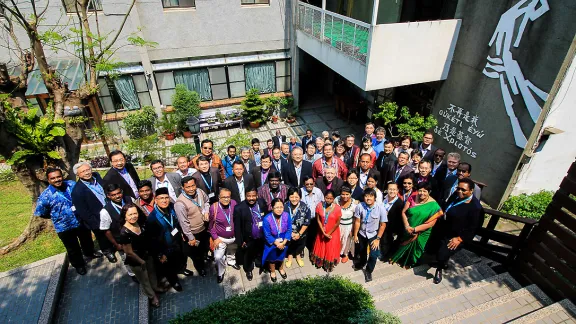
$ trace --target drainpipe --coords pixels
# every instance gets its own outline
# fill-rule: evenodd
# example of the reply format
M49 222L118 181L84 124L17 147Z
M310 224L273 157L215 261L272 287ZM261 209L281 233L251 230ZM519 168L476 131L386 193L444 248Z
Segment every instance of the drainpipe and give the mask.
M379 4L380 0L374 0L373 11L372 16L372 20L371 24L372 26L376 26L377 24L377 17L379 8Z
M563 62L558 74L555 80L551 90L528 140L521 156L517 164L514 172L510 180L502 198L499 203L498 208L499 210L501 208L503 203L507 200L515 186L521 173L524 164L533 156L534 150L542 132L543 125L550 111L553 102L560 88L568 70L574 59L576 54L576 36L575 36Z

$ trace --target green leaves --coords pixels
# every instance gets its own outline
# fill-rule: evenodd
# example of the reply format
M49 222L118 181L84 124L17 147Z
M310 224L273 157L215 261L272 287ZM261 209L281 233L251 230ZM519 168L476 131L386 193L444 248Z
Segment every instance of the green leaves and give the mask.
M405 106L400 108L395 102L384 102L378 107L382 110L373 115L376 120L382 120L384 125L388 130L390 135L394 136L392 132L395 127L398 132L398 136L408 135L414 138L421 138L426 130L430 129L437 125L437 121L434 116L430 115L425 117L417 113L411 114L409 108Z
M542 191L528 195L527 194L523 194L516 196L512 196L507 199L502 206L501 211L510 214L521 217L524 217L539 220L544 214L547 207L550 203L555 192L542 190Z
M155 125L157 120L157 116L154 107L150 106L145 106L140 110L136 112L130 114L123 119L124 127L128 135L132 139L139 139L147 136L152 134L156 134Z
M199 95L197 92L188 90L186 86L182 84L178 84L175 89L175 93L172 97L172 105L175 109L174 116L178 129L182 132L188 130L188 126L186 124L187 119L191 116L199 117L201 111L200 104L201 100Z
M53 114L49 113L41 117L37 115L39 109L35 108L31 108L26 111L19 108L14 108L6 102L3 102L6 119L5 123L8 131L17 137L19 146L19 150L14 152L11 157L8 158L7 163L13 165L23 164L29 159L47 159L60 160L61 156L54 150L57 146L57 139L66 135L66 125L64 120L58 119L54 119Z

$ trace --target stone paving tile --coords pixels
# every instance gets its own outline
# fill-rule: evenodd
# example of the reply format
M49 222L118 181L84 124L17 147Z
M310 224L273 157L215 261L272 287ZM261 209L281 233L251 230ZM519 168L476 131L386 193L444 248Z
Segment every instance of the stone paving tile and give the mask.
M188 269L193 270L195 274L191 277L178 276L183 287L183 292L177 292L173 289L166 293L160 296L160 308L150 308L150 323L166 323L171 319L182 313L188 312L197 308L203 308L216 301L224 299L224 286L217 283L215 267L212 265L207 267L207 277L200 277L193 267L191 262L188 258ZM230 266L226 272L235 271Z
M327 121L328 126L329 125L331 129L336 130L336 129L340 130L341 129L346 128L350 125L345 121L340 119L334 119L336 120ZM345 135L342 133L341 131L341 135Z
M316 136L320 136L322 131L329 130L329 128L326 122L319 122L315 123L307 124L308 126L308 128L310 128Z
M25 270L15 272L0 278L0 323L35 323L39 320L46 295L55 261L51 261Z
M73 267L69 267L55 315L54 323L102 323L109 322L138 323L138 302L139 292L138 285L129 278L121 263L119 256L117 254L118 262L114 264L109 262L104 258L92 260L87 265L88 273L84 276L78 275Z
M312 114L314 115L310 115L302 116L302 119L308 124L310 124L324 121L325 120L324 116L321 116L317 114Z

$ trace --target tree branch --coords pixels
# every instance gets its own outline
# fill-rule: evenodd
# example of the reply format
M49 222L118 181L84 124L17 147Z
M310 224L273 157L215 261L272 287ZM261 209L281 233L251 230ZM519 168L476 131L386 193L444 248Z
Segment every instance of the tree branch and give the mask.
M104 53L108 51L113 45L117 40L120 34L121 33L130 13L135 4L136 0L132 0L132 2L129 8L129 9L125 15L118 31L115 36L109 44L105 47L103 51L102 51L96 56L96 60L100 60L103 57Z
M75 0L75 5L76 13L79 19L80 23L79 22L80 27L81 49L82 60L84 71L86 71L86 62L85 50L84 35L83 24L83 20L80 14L78 6L79 2L78 0ZM84 78L86 83L88 80L86 73L83 73ZM84 4L83 2L82 7ZM84 8L81 9L84 10Z

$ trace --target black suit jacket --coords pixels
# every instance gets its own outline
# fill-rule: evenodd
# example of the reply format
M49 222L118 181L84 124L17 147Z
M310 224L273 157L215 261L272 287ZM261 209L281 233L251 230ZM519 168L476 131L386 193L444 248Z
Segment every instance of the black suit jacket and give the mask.
M103 181L105 185L113 183L119 184L122 189L123 193L132 197L132 198L136 198L135 194L130 186L122 176L116 168L110 168L104 177ZM132 179L136 185L141 181L134 167L131 163L126 163L125 168Z
M432 143L430 146L430 150L427 151L426 155L423 156L423 159L430 160L428 161L433 161L434 156L434 152L438 149ZM421 142L413 141L412 144L412 148L420 150L420 146Z
M261 182L261 178L262 172L261 166L259 166L254 168L253 168L250 174L252 176L256 187L259 188L263 185L269 182L267 177L264 183ZM269 172L276 171L276 170L273 164L268 171Z
M377 170L381 173L388 168L388 165L393 164L397 161L397 157L394 153L390 153L387 157L383 151L379 153L375 166Z
M248 205L247 201L243 201L234 208L234 215L233 213L234 224L235 240L238 245L239 249L245 241L247 243L253 240L252 233L252 228L253 222L252 213ZM267 209L267 204L262 198L258 198L257 203L260 207L261 212L264 214ZM264 217L262 215L262 220Z
M299 188L304 186L304 178L307 176L312 177L312 163L306 161L302 161L301 171L300 178L300 185L298 185L298 179L294 164L291 160L287 166L283 168L281 172L284 183L290 187L295 187Z
M92 230L99 230L100 226L100 211L102 210L103 206L97 197L88 187L85 183L79 180L76 184L71 194L72 202L75 208L74 214L83 226ZM104 182L98 172L92 172L93 176L100 185L104 186Z
M381 173L374 169L369 169L368 172L368 176L371 177L375 177L378 183L378 187L381 188L383 187L383 184L381 180ZM358 173L359 182L360 184L360 176L361 170L359 167L355 169Z
M274 144L274 146L280 148L281 144L284 142L286 142L286 137L285 135L281 135L281 138L282 142L279 142L279 140L277 136L272 137Z
M438 186L438 190L439 188L441 194L438 196L439 200L444 201L445 201L449 198L451 194L450 192L453 185L458 181L458 177L455 175L450 175L446 178L441 182L440 183L437 179Z
M256 166L256 164L254 160L250 159L249 158L248 167L247 169L245 165L245 173L251 173L252 171ZM243 163L245 162L241 159L239 160Z
M414 177L414 171L412 167L408 165L405 165L405 166L400 173L397 179L395 179L396 171L398 165L397 161L396 163L392 164L389 166L388 175L389 179L387 179L387 183L389 181L395 181L398 185L399 188L403 188L402 183L404 179L410 177Z
M404 207L404 203L401 199L397 199L392 206L388 212L388 222L387 226L385 230L399 235L402 234L404 229L402 217L402 210Z
M335 192L336 196L339 196L341 192L341 189L344 183L342 179L335 177L333 181L332 180L332 185L331 189ZM321 190L324 195L325 195L327 190L326 185L324 181L324 177L319 177L316 179L315 186L317 187Z
M231 198L235 200L238 204L241 202L240 198L240 194L235 176L231 176L231 177L226 178L223 183L223 187L229 189L231 192ZM247 190L256 188L253 177L250 175L245 173L243 176L245 192L249 191Z
M445 214L445 216L440 218L438 223L434 227L435 231L438 225L441 237L449 239L455 237L459 237L466 243L470 242L474 237L475 233L481 225L484 219L484 210L479 200L472 196L472 200L466 204L460 204L449 209ZM457 194L453 194L445 205L448 206L458 198Z
M277 171L280 171L282 175L283 170L288 167L288 161L285 159L284 159L281 157L279 161L280 161L280 170L277 169L279 168L276 168L275 163L276 163L274 159L272 159L272 167ZM282 180L284 180L283 178Z
M307 136L303 136L301 139L301 144L304 151L306 151L306 145L311 142L311 143L315 143L316 137L317 136L312 135L312 138L307 141L305 141L309 138Z
M212 180L212 191L208 189L199 171L193 174L192 177L196 179L196 184L199 189L201 189L209 196L211 192L212 192L216 195L212 198L210 198L210 203L217 202L220 189L221 181L219 169L212 166L209 170Z

